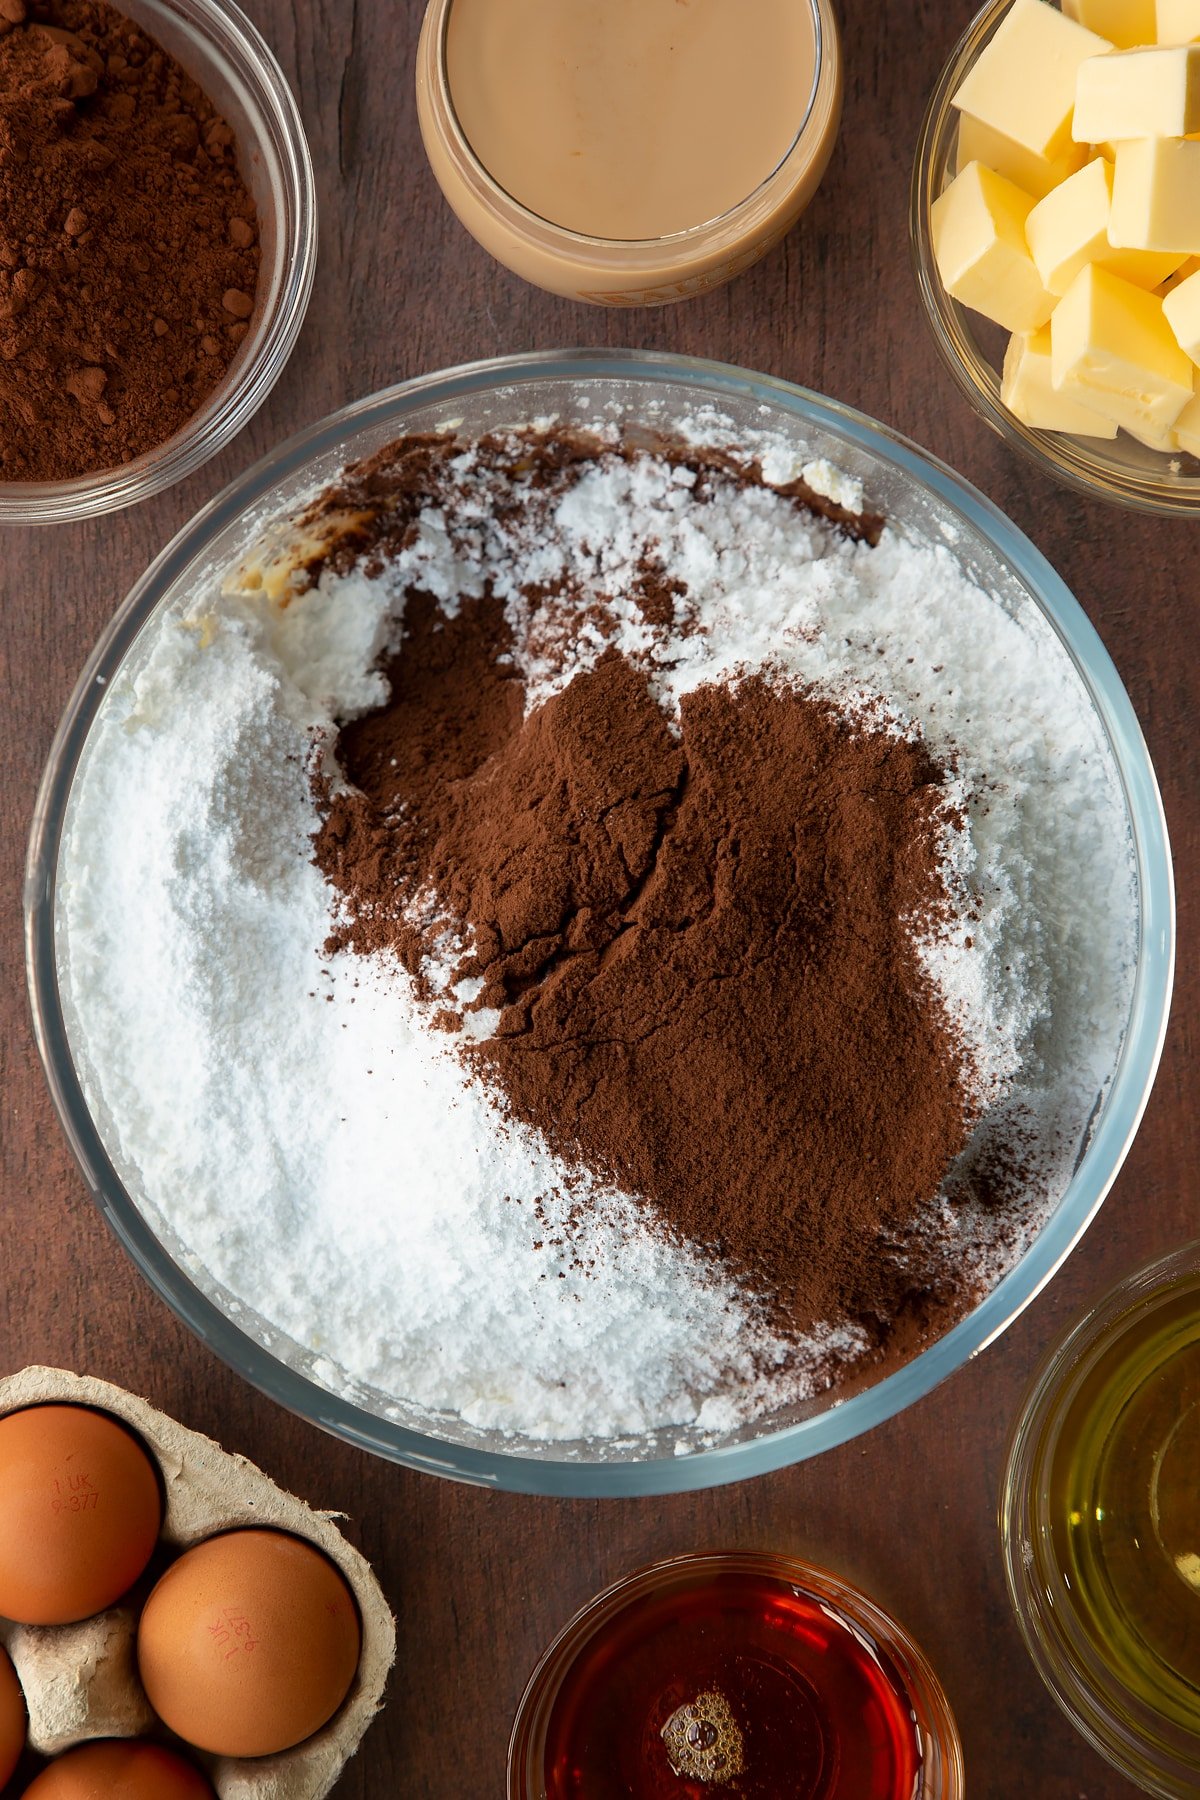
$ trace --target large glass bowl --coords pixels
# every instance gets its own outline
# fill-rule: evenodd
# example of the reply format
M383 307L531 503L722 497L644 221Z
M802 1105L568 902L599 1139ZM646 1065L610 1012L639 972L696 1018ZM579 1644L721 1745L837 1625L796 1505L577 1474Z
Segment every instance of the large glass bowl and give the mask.
M224 376L196 413L174 435L125 464L54 482L0 482L0 525L54 523L95 516L140 502L194 473L240 432L268 396L291 355L309 304L317 258L316 190L310 156L296 102L275 57L256 27L232 0L121 0L121 8L194 78L235 132L239 171L255 202L262 262L249 330Z
M109 1223L156 1291L228 1363L273 1398L356 1445L416 1468L523 1492L599 1495L681 1491L757 1475L843 1442L912 1404L996 1337L1047 1282L1095 1214L1126 1154L1149 1094L1165 1030L1174 954L1173 887L1165 825L1153 770L1131 704L1095 631L1058 576L1026 538L986 499L921 450L860 414L791 385L722 365L656 354L580 351L481 363L408 382L359 402L290 440L219 495L168 546L131 592L95 648L59 728L39 795L30 845L26 899L28 968L36 1033L55 1104L86 1180ZM414 1416L396 1394L330 1392L314 1353L288 1339L193 1267L146 1196L134 1196L83 1094L64 1013L56 947L56 883L63 829L75 775L109 683L161 612L207 572L237 560L268 519L400 433L457 425L467 434L548 417L590 422L607 407L630 427L666 428L707 405L724 415L725 442L767 430L811 458L826 458L865 485L868 504L885 512L899 531L947 545L973 577L1011 609L1033 608L1045 618L1095 707L1123 788L1136 861L1138 918L1131 1012L1113 1073L1072 1176L1049 1218L1019 1262L968 1316L900 1369L872 1385L846 1386L753 1424L709 1449L668 1430L635 1444L537 1443L474 1430L458 1418Z

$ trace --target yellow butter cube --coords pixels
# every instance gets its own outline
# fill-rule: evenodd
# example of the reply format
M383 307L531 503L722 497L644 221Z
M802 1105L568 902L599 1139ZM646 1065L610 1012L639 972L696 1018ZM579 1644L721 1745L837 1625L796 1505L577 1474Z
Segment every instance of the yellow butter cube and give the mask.
M1044 288L1026 245L1025 224L1034 203L1031 196L978 162L968 165L931 207L931 223L935 260L946 291L954 298L1012 331L1031 331L1045 323L1054 307L1054 298Z
M1053 388L1144 440L1158 444L1193 395L1193 366L1179 347L1163 312L1163 300L1094 265L1082 269L1066 295L1057 303L1051 323Z
M1040 158L1055 159L1071 142L1071 121L1078 69L1087 59L1094 59L1110 48L1106 40L1070 19L1043 0L1016 0L955 94L951 103Z
M1113 52L1088 58L1078 67L1072 134L1077 142L1093 144L1156 137L1181 137L1200 129L1200 46L1185 45Z
M1117 426L1053 387L1051 369L1051 333L1048 325L1033 334L1013 333L1004 360L1001 387L1001 402L1021 421L1034 428L1111 439L1117 436Z
M1184 409L1175 422L1173 433L1175 447L1183 450L1200 459L1200 395L1197 395Z
M1195 273L1170 292L1163 300L1164 314L1180 347L1194 364L1200 365L1200 273Z
M978 161L1015 184L1033 197L1040 199L1083 165L1087 154L1083 146L1069 143L1061 154L1052 159L1038 155L968 113L961 113L959 120L955 169L960 171L973 161Z
M1113 178L1112 166L1098 158L1080 169L1034 206L1026 222L1027 243L1045 287L1054 295L1063 296L1084 264L1096 261L1136 285L1148 288L1158 287L1184 259L1182 253L1162 253L1113 248L1108 234Z
M1185 255L1200 253L1200 143L1168 138L1150 138L1118 143L1114 174L1108 235L1113 246L1158 251L1178 251Z
M1155 0L1063 0L1062 9L1065 14L1120 48L1152 45L1158 41Z
M1156 39L1159 44L1168 45L1184 44L1200 40L1200 0L1157 0L1156 13Z

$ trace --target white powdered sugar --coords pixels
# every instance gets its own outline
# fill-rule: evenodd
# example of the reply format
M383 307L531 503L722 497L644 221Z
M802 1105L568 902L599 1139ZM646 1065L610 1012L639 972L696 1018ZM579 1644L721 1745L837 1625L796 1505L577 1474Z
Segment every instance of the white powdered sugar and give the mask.
M1014 1258L1060 1188L1115 1061L1129 1006L1135 913L1130 842L1112 757L1084 691L1050 629L1031 606L1015 616L966 577L950 550L885 532L877 548L852 542L766 485L716 481L698 505L692 472L651 456L594 461L536 519L495 508L495 476L468 450L454 461L455 505L426 508L413 540L377 575L325 573L309 592L282 591L245 566L166 613L108 694L81 765L60 864L60 949L70 1034L91 1106L129 1187L200 1279L292 1342L330 1383L530 1439L625 1438L672 1426L716 1436L807 1396L864 1346L856 1326L830 1319L799 1357L760 1318L752 1299L701 1250L652 1229L636 1198L595 1185L591 1204L533 1131L506 1118L426 1018L399 966L324 948L336 902L311 858L317 811L310 784L313 746L386 697L380 657L401 643L405 590L420 587L448 613L488 589L505 603L531 709L614 646L639 661L669 721L687 692L757 670L820 688L848 712L924 740L953 773L944 849L955 918L919 945L924 966L962 1038L985 1115L974 1154L1017 1119L1038 1121L1037 1145L1021 1144L1035 1206L1016 1226L930 1196L929 1235L987 1282ZM686 588L696 628L669 633L649 622L630 594L647 557ZM536 630L528 590L564 581L594 602L567 641ZM765 480L803 479L842 504L860 504L857 487L828 465L782 455ZM467 1012L477 1034L495 1020Z

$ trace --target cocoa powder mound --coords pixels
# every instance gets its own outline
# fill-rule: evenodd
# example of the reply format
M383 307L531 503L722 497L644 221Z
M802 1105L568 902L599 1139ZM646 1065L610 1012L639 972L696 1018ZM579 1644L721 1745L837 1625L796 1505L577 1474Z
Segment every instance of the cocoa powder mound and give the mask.
M178 432L222 380L249 328L260 267L254 204L238 173L234 134L193 80L139 26L100 0L0 0L0 481L57 481L126 463Z
M865 1323L876 1342L937 1283L903 1252L912 1223L937 1191L971 1130L970 1072L913 950L913 929L934 928L947 903L939 854L945 775L920 744L845 719L827 700L758 675L687 695L675 739L640 670L614 650L527 718L502 606L490 598L464 602L453 618L418 594L408 599L403 647L388 669L390 701L340 732L336 754L352 789L325 789L315 859L346 904L329 947L397 955L432 1003L427 973L447 926L469 947L453 974L482 984L469 1008L498 1010L494 1035L457 1038L458 1051L517 1119L537 1128L558 1156L642 1198L665 1228L709 1248L796 1331L846 1314ZM457 1032L464 1009L441 1002L434 1022Z

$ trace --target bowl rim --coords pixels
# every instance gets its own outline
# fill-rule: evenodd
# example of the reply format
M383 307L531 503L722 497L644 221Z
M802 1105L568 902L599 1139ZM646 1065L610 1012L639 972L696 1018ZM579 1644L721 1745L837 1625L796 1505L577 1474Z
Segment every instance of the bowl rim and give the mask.
M947 59L925 109L917 139L909 194L909 233L912 268L925 317L940 356L970 406L1009 446L1017 449L1053 479L1090 498L1161 516L1196 517L1200 512L1200 473L1185 486L1170 476L1164 452L1161 476L1152 467L1141 471L1115 463L1085 439L1030 427L1014 416L999 400L999 381L994 364L976 347L966 322L970 311L948 295L938 273L933 249L930 213L936 167L956 118L950 99L991 33L1015 0L987 0L964 29Z
M573 1613L542 1652L522 1691L509 1736L506 1791L510 1800L541 1800L542 1789L532 1790L528 1781L540 1761L553 1704L576 1658L597 1631L616 1618L631 1603L662 1588L688 1586L690 1577L706 1572L765 1575L833 1610L849 1632L864 1631L887 1655L904 1684L923 1751L920 1785L913 1800L963 1800L964 1762L957 1722L941 1681L920 1644L891 1612L839 1573L798 1555L753 1549L721 1548L677 1554L642 1565L604 1587Z
M1171 1302L1177 1278L1200 1298L1200 1238L1142 1263L1068 1321L1044 1353L1030 1381L1009 1435L999 1487L998 1524L1008 1600L1030 1659L1049 1692L1077 1730L1107 1762L1140 1787L1171 1800L1194 1794L1200 1777L1200 1727L1192 1733L1157 1714L1147 1701L1131 1694L1089 1642L1073 1611L1070 1585L1037 1552L1046 1543L1049 1467L1063 1419L1089 1369L1140 1318Z
M269 166L278 171L281 193L277 203L280 240L273 270L260 273L261 311L243 345L241 359L178 431L129 462L56 482L0 482L0 526L52 524L99 516L140 502L162 492L197 471L239 433L263 404L288 362L304 322L315 279L319 233L314 169L297 101L271 47L235 0L140 0L148 12L171 16L194 38L202 38L211 56L245 95L256 116L254 134L247 143L239 139L240 151L270 147Z
M690 1491L773 1471L847 1441L912 1404L994 1340L1048 1283L1095 1215L1125 1158L1147 1102L1164 1041L1174 967L1175 903L1167 828L1154 771L1131 702L1095 628L1056 572L1026 536L987 498L923 448L856 410L779 379L704 359L644 351L579 349L496 358L418 376L352 403L289 438L211 499L170 541L134 586L99 637L55 733L36 800L29 842L24 896L27 975L35 1036L56 1112L85 1181L109 1225L154 1290L213 1352L266 1395L353 1445L410 1467L508 1491L593 1497ZM116 1175L86 1104L67 1041L57 979L54 918L58 856L66 806L82 749L113 672L165 592L217 535L312 458L334 450L349 431L402 421L406 409L550 378L693 387L704 400L748 399L829 431L922 485L1003 556L1064 646L1098 712L1124 784L1139 884L1138 955L1130 1014L1109 1093L1088 1145L1058 1205L1018 1263L963 1320L893 1373L806 1420L729 1445L643 1461L590 1461L526 1455L454 1443L380 1417L319 1386L241 1331L167 1254Z

